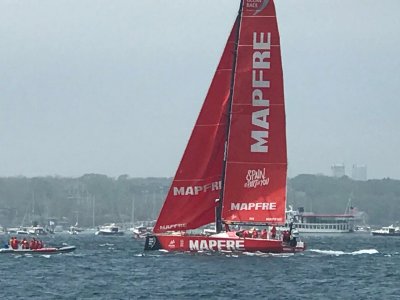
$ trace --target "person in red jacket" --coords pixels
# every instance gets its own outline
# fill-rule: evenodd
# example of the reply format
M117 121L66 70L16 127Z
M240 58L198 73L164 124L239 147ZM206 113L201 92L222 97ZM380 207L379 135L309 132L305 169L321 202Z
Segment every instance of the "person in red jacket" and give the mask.
M29 242L24 238L21 243L22 247L22 249L29 249Z
M33 250L37 249L37 243L35 238L34 238L30 241L29 245L29 247L32 251Z
M276 237L276 228L274 225L271 230L271 235L272 239L275 239Z
M268 238L267 237L267 231L265 228L261 230L261 236L260 237L264 239Z
M16 238L15 237L11 237L10 241L9 242L11 248L13 249L17 249L18 246L16 242Z
M13 237L13 243L12 248L14 249L18 249L19 243L18 239L15 237Z

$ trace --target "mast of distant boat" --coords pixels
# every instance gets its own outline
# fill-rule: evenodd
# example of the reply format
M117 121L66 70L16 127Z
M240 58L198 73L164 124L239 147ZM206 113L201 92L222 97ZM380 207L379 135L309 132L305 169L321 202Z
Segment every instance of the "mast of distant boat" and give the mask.
M226 169L227 160L228 140L231 118L233 95L234 82L236 66L238 48L239 40L240 28L242 11L243 7L243 1L241 0L237 18L235 22L237 25L235 37L235 41L233 55L234 56L232 69L230 83L230 88L228 102L228 109L227 120L228 124L226 132L225 148L222 173L220 198L216 200L217 204L215 210L216 219L215 226L216 232L219 233L222 231L222 208L224 193L224 185Z

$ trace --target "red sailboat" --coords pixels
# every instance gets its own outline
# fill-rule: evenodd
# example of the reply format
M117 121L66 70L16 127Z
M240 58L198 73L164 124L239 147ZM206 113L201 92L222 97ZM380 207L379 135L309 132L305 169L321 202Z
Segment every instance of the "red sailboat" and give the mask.
M145 250L164 249L170 251L255 251L279 253L303 251L305 247L304 242L289 237L291 233L283 235L254 233L255 227L259 229L264 226L270 227L285 224L287 160L283 79L279 36L273 0L241 0L239 11L200 113L152 234L146 238ZM197 229L215 222L215 231L208 233L193 233ZM247 237L247 230L239 230L248 227L253 227L253 234Z

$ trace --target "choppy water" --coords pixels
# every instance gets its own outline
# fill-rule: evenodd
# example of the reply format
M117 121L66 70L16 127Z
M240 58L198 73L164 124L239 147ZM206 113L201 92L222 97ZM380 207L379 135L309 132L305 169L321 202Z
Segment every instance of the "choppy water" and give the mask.
M66 254L33 256L18 256L7 254L0 254L1 275L0 280L0 295L7 299L201 299L400 299L399 283L400 277L400 238L392 237L373 237L367 234L356 234L304 237L310 248L303 253L292 255L241 254L212 254L168 253L159 251L143 253L143 242L134 240L129 237L101 237L90 234L73 236L61 234L43 238L49 244L67 243L78 247L75 252Z

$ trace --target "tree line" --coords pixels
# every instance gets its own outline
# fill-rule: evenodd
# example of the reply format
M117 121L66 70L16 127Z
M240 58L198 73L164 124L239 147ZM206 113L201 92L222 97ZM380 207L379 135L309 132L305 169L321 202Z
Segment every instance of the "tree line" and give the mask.
M172 178L134 178L124 175L114 178L98 174L87 174L78 178L52 177L10 177L0 178L0 224L4 226L27 226L34 222L42 224L48 224L49 220L70 225L77 223L84 227L90 227L112 222L121 223L152 220L156 219L171 183ZM368 215L368 223L376 225L387 225L400 221L400 181L391 179L360 181L355 181L347 177L338 178L316 175L300 175L288 180L288 203L295 208L303 207L305 211L311 211L317 213L344 213L349 204L364 212Z

